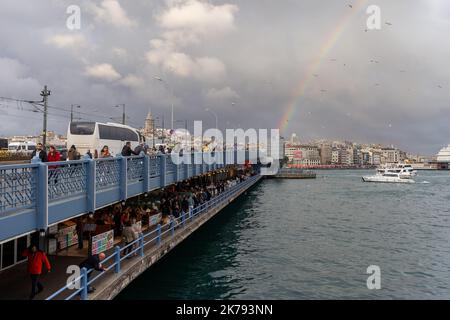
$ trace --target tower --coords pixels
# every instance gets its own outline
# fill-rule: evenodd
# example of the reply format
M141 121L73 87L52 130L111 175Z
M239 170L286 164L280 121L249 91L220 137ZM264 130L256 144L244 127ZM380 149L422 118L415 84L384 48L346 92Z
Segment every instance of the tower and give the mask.
M154 132L153 133L154 127L154 120L151 113L151 110L149 110L148 114L145 120L144 132L144 136L152 136Z

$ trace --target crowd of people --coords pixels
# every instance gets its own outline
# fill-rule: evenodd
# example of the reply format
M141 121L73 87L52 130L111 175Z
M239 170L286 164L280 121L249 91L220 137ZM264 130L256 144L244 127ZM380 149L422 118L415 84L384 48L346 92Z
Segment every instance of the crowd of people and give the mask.
M93 153L89 150L83 155L78 151L75 145L72 145L67 152L67 155L57 150L53 145L49 146L49 150L48 153L42 143L38 143L31 156L33 160L39 158L41 162L57 162L65 160L70 161L75 160L79 160L83 158L88 158L93 159L113 157L107 145L103 146L99 153L96 148ZM158 148L149 146L144 142L142 142L133 149L131 146L131 142L126 142L120 154L125 157L136 155L149 155L154 156L162 154L170 154L175 150L169 146L159 145ZM206 141L202 148L202 152L210 152L214 155L215 152L218 145L214 137L212 137L211 141ZM183 147L176 151L181 155L183 154ZM191 152L195 152L194 147L191 147Z

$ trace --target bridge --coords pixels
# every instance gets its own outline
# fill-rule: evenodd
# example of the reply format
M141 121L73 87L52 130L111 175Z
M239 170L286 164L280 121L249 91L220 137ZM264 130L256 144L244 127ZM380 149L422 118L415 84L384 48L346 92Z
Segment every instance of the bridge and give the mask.
M39 163L21 164L0 166L0 242L34 232L39 231L45 232L48 227L79 216L151 191L156 190L189 178L200 175L234 164L243 163L243 158L255 164L258 160L256 152L229 150L214 153L193 153L184 156L191 160L177 166L170 155L120 157L46 163Z

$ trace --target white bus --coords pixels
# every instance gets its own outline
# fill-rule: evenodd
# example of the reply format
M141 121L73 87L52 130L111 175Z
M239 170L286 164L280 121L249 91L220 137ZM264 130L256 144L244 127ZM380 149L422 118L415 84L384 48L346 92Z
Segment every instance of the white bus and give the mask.
M68 150L73 144L82 157L89 149L93 156L96 149L99 156L102 148L107 145L112 156L115 156L121 154L122 149L126 142L131 142L131 147L133 150L142 142L144 142L144 138L138 130L126 125L114 123L84 122L71 122L69 125L67 137L67 146Z

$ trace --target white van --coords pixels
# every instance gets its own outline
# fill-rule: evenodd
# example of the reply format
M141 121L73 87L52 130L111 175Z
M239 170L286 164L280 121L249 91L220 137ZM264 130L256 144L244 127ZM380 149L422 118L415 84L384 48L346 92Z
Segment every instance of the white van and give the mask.
M34 151L36 150L36 143L32 142L11 142L8 147L8 151L11 153L23 153L30 154Z

